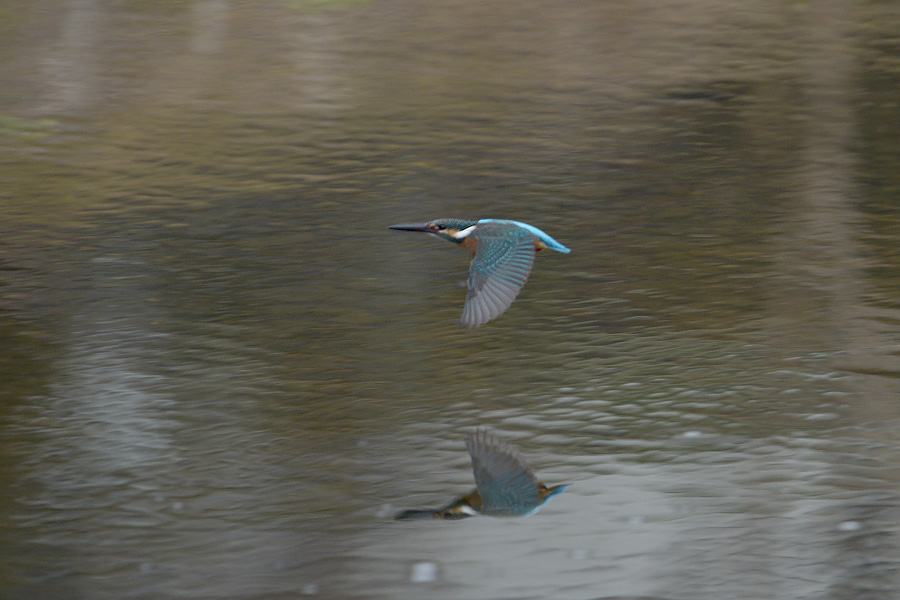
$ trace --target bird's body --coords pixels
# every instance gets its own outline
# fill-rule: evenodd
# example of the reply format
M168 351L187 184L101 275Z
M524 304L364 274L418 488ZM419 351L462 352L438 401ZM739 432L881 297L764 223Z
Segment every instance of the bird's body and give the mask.
M499 316L512 304L528 278L537 251L547 248L568 254L571 250L538 228L518 221L491 219L472 221L457 219L438 219L424 224L392 225L390 229L430 233L474 252L468 279L468 292L461 321L466 327L477 327Z
M402 511L395 516L396 520L442 519L454 520L481 514L492 516L528 516L534 514L554 496L566 490L568 484L548 487L539 482L516 449L485 430L477 430L469 435L467 446L471 458L476 485L476 489L437 509L419 509Z

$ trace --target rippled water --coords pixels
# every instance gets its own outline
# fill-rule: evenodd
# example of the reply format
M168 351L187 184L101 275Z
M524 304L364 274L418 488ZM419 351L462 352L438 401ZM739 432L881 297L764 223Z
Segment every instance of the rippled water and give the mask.
M900 309L900 142L900 10L891 3L811 2L389 2L341 1L109 3L74 1L0 6L0 545L0 598L414 598L893 599L899 594L900 574ZM468 256L434 239L387 230L387 225L438 217L507 217L535 224L574 250L568 255L542 251L520 299L500 319L474 331L459 328ZM464 436L482 425L517 444L544 482L572 486L534 518L395 523L395 509L441 504L473 485Z

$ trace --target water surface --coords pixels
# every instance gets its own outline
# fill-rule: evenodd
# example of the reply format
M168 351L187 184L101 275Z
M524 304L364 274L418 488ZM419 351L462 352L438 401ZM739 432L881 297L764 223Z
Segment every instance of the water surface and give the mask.
M0 587L8 598L611 598L700 599L895 598L900 585L899 405L900 161L900 11L890 3L675 2L228 2L69 2L13 2L0 10L0 537ZM438 217L507 218L534 223L574 250L568 255L542 251L519 299L502 318L474 331L459 328L468 256L435 239L387 230L386 225ZM544 482L573 485L533 518L397 523L389 518L399 508L440 504L472 485L464 435L488 426L519 446Z

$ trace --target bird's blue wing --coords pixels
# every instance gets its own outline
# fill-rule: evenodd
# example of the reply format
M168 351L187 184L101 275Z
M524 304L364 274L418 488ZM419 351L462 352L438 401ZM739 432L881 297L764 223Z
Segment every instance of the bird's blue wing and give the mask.
M468 437L467 446L472 462L476 487L482 498L482 512L491 515L525 515L533 511L541 503L539 483L533 473L515 449L484 430L477 430Z
M530 231L505 221L478 223L475 233L478 243L476 253L471 263L468 281L468 292L461 320L462 324L468 327L477 327L499 316L512 304L529 276L535 257L534 239Z
M526 229L545 245L549 248L558 252L565 253L570 253L571 249L563 245L541 229L527 223L511 220L487 219L483 219L478 222L479 224L492 223L508 223Z

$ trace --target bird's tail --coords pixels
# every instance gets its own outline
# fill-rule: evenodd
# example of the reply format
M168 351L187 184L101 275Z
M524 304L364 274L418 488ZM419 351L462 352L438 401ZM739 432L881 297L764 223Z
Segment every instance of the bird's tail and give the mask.
M564 492L569 487L568 483L549 487L549 488L543 485L540 486L540 494L543 500L547 501L551 498L555 496Z

